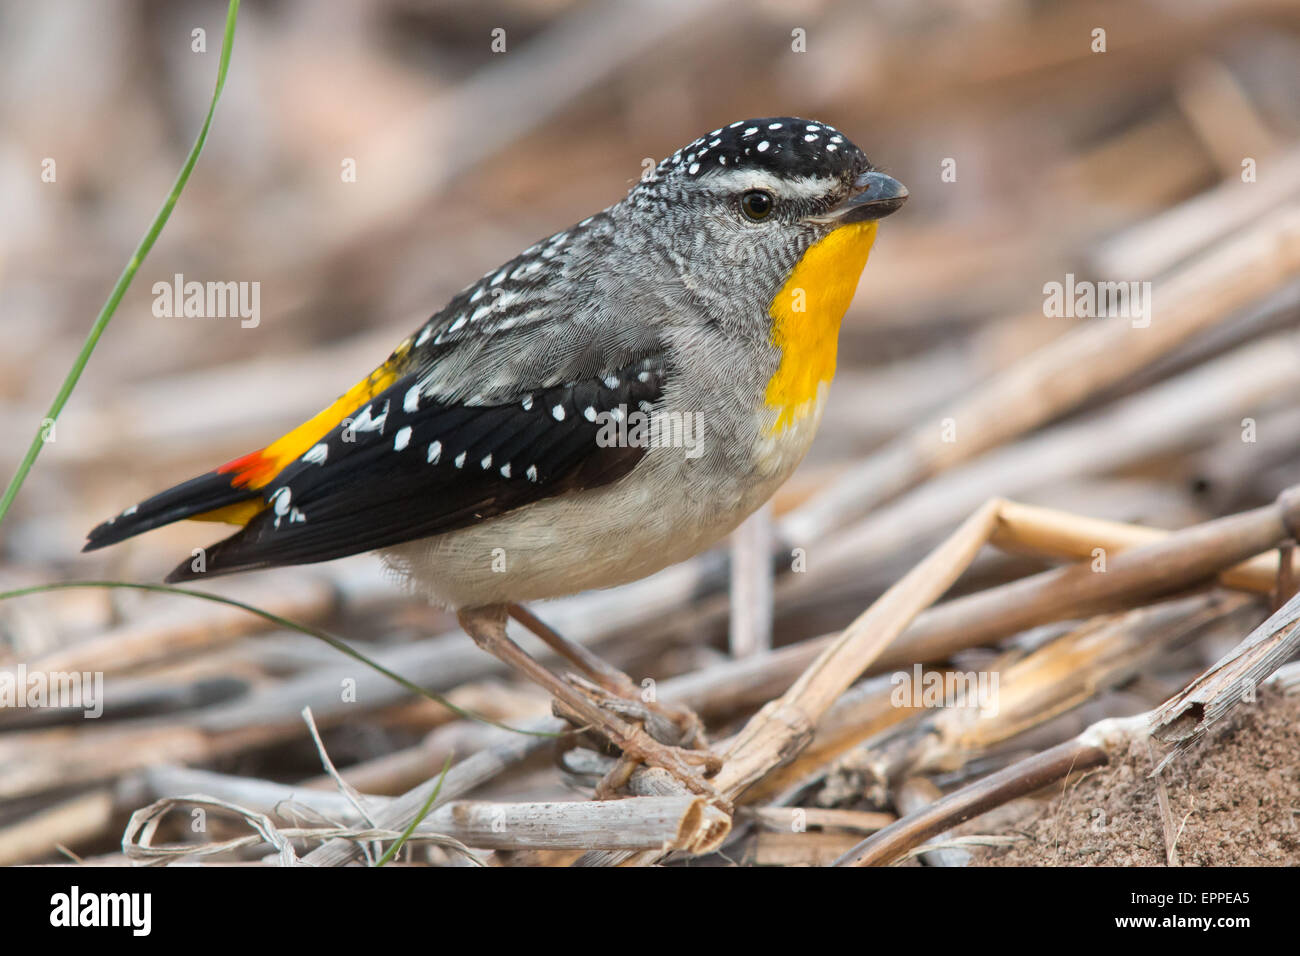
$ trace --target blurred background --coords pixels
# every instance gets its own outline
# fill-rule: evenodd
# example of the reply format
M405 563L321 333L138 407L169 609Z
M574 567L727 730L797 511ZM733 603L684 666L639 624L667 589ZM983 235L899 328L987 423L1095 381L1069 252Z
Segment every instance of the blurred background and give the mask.
M354 383L458 290L532 242L620 199L644 167L704 132L742 117L794 114L834 124L912 191L908 205L884 224L841 335L840 374L812 453L776 504L778 519L923 429L937 430L964 398L1092 319L1044 315L1044 284L1074 277L1156 283L1155 324L1189 304L1214 313L1139 368L1105 379L1106 355L1087 358L1099 381L965 461L934 459L912 482L858 501L873 547L777 596L778 644L842 627L959 519L992 494L1171 528L1267 502L1300 474L1300 432L1294 213L1300 200L1300 3L1280 0L1092 0L875 0L481 0L251 1L241 7L230 76L203 156L165 231L131 287L0 534L0 588L86 576L155 582L186 553L219 537L213 525L178 525L93 555L78 554L87 529L146 495L266 443ZM0 605L0 662L103 671L117 689L102 721L0 714L0 828L56 807L73 808L67 828L0 849L0 862L48 857L55 842L98 853L115 843L125 811L152 794L148 768L168 761L292 781L321 771L297 711L312 702L335 763L373 768L360 787L395 793L438 770L424 742L450 715L379 680L348 707L338 706L339 674L371 680L334 651L240 613L156 595L78 590ZM10 476L114 281L172 183L200 125L216 74L226 4L177 0L0 2L0 474ZM474 654L447 616L405 597L382 577L377 559L364 558L221 581L213 589L334 630L413 670L402 672L501 718L546 712L546 700ZM554 621L637 676L672 677L727 654L722 552L646 588L555 604ZM260 319L156 317L152 285L185 279L260 282ZM1043 565L1001 557L977 568L967 588ZM550 792L542 768L510 792Z

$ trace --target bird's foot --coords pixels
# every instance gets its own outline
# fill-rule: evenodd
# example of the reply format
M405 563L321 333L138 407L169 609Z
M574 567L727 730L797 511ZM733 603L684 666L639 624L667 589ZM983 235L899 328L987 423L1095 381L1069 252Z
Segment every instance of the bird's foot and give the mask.
M626 684L613 691L605 681L597 684L571 673L566 680L599 707L622 718L620 722L631 731L611 740L622 751L618 762L596 786L597 799L612 799L627 784L633 772L642 764L665 770L694 792L719 800L724 799L706 779L721 767L722 759L707 748L700 718L687 708L664 706L653 700L643 700L639 688L624 676ZM561 705L561 712L568 711Z

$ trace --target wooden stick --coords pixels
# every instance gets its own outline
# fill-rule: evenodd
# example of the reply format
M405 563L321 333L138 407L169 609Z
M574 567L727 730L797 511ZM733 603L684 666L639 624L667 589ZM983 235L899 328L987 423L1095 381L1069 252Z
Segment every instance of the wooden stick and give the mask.
M994 530L1001 502L991 501L967 520L956 532L864 612L819 656L782 697L764 707L734 739L725 754L726 761L713 782L721 792L735 796L807 744L816 721L918 613L944 593L959 576Z
M113 818L115 810L113 795L109 788L99 788L52 804L25 818L0 828L0 865L5 866L29 862L51 853L57 845L71 845L96 837L105 831Z
M897 818L894 813L805 807L745 807L740 812L742 817L752 821L765 829L780 832L791 832L794 827L804 828L837 829L866 833L875 832L895 822Z
M743 657L763 653L771 649L773 620L773 586L774 570L770 558L773 548L772 510L770 503L754 513L734 532L730 549L731 565L730 595L731 607L729 642L732 656Z
M1300 492L1284 492L1273 505L1195 526L1148 545L1120 553L1109 562L1104 573L1096 573L1087 565L1066 567L955 600L934 610L956 620L946 626L975 644L1034 625L1108 610L1140 598L1148 600L1212 578L1215 574L1288 539L1300 522ZM729 744L724 765L713 780L720 792L734 798L778 765L790 761L812 738L812 727L833 701L871 664L919 611L947 589L998 527L1002 501L990 501L878 600L826 648L783 697L767 704ZM913 644L906 660L932 660L944 654L918 655ZM621 862L648 864L652 858L641 854ZM587 863L608 863L593 857Z
M1133 739L1146 737L1178 704L1184 695L1180 693L1157 709L1125 718L1100 721L1072 739L954 791L917 814L903 818L865 840L838 861L837 865L857 866L886 865L901 858L912 848L941 832L1018 797L1027 795L1070 774L1108 764L1111 754L1123 754ZM1286 686L1300 674L1300 667L1290 666L1277 673L1275 682Z
M932 781L924 777L911 777L901 781L895 791L895 802L900 812L908 816L919 814L942 798L942 792ZM950 848L929 850L921 856L927 866L962 867L968 865L971 854L963 849ZM936 835L934 842L943 842L953 837L949 830Z
M1161 761L1157 771L1203 735L1244 699L1252 699L1256 687L1292 656L1300 646L1300 595L1296 595L1181 692L1152 713L1152 735L1176 748Z
M612 801L498 803L482 801L450 801L429 812L415 832L416 837L435 834L449 837L469 846L487 849L680 849L695 853L712 851L730 827L724 817L721 828L706 823L707 806L701 798L674 795L635 797ZM223 804L236 805L258 817L294 820L294 805L313 810L336 826L368 830L402 831L366 819L344 794L304 790L270 782L170 767L149 777L158 799L183 800L185 794L196 793ZM362 795L366 810L376 815L393 804L392 800ZM298 821L298 831L310 836L312 830ZM200 784L201 790L190 790L187 784ZM707 815L713 825L720 821Z
M777 586L778 606L787 607L792 600L816 598L843 581L858 582L918 539L934 541L990 497L1012 497L1054 487L1065 481L1137 466L1154 455L1178 453L1202 441L1207 428L1237 428L1242 416L1256 414L1261 405L1294 396L1300 402L1300 379L1294 372L1300 361L1300 335L1289 332L1244 345L1223 356L1079 420L1063 424L951 470L902 495L857 523L836 526L835 531L804 542L810 563L808 573L783 575Z
M918 813L905 817L859 844L835 862L839 866L886 865L900 858L910 849L965 821L1018 797L1031 793L1072 773L1103 765L1110 760L1098 734L1086 739L1082 736L1025 759L1009 767L981 779L927 806Z

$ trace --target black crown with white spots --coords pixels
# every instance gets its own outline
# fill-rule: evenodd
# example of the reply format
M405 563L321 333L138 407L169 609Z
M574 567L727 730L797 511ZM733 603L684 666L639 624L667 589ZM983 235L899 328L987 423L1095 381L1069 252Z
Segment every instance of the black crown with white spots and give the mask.
M831 125L796 117L770 117L738 121L700 137L662 161L644 182L652 183L672 178L696 179L727 170L757 168L782 176L837 177L869 166L861 150Z

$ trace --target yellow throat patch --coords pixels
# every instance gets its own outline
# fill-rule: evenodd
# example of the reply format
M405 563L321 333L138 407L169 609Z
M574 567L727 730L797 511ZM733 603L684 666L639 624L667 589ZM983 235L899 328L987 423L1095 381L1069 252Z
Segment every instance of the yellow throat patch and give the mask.
M849 307L876 235L878 223L873 221L841 226L808 249L768 308L773 322L769 341L780 350L781 358L778 368L766 386L765 405L778 413L769 433L776 434L811 414L822 383L830 383L835 373L838 335L842 318Z

